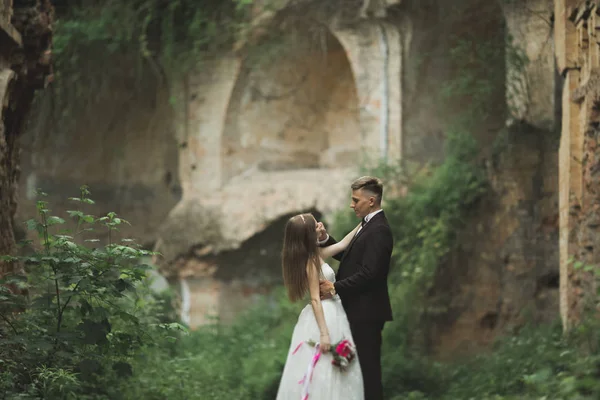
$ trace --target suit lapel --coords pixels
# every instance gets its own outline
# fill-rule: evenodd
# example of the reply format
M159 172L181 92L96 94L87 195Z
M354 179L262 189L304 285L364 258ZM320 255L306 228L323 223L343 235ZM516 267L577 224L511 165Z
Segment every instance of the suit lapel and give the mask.
M371 220L363 226L361 230L353 238L344 252L343 256L340 262L340 266L349 253L353 245L358 238L377 221L380 217L384 216L384 212L382 211L371 218Z

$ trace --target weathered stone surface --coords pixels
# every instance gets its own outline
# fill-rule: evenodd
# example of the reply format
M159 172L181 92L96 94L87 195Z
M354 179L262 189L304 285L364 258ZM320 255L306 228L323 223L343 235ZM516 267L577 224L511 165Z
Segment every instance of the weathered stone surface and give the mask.
M44 118L34 119L22 139L23 147L21 156L23 172L19 189L20 201L18 220L23 221L35 216L36 189L41 189L45 192L53 213L63 216L76 205L67 198L78 197L80 185L89 185L94 205L85 207L86 211L97 216L114 211L130 222L132 226L123 229L123 235L135 238L144 244L152 244L156 239L157 232L171 209L181 197L181 189L178 176L178 157L172 119L172 111L168 103L168 93L151 82L146 82L145 92L132 98L132 91L123 83L114 81L113 96L96 104L94 113L84 114L73 120L73 127L69 129L49 129ZM42 104L41 114L52 99L47 96Z
M321 169L268 172L255 171L232 179L222 190L209 192L206 196L186 197L172 210L167 221L162 227L156 248L163 256L157 260L164 266L165 273L172 275L179 275L176 260L181 256L185 256L192 247L210 247L210 255L237 248L257 233L266 229L272 223L285 215L294 214L313 209L325 214L330 214L349 202L350 191L349 184L356 176L355 169L337 169Z
M560 235L560 269L561 273L560 290L560 308L564 329L568 330L580 322L586 311L597 307L596 290L597 284L593 271L600 262L600 253L597 249L596 240L598 233L598 211L600 200L597 194L598 176L598 128L600 121L598 106L600 99L600 52L598 31L600 6L596 1L561 1L556 1L557 29L556 35L558 44L556 52L557 62L565 80L562 102L562 126L560 156L560 208L561 212Z
M460 234L458 248L441 267L431 297L431 312L424 320L425 340L432 353L443 358L476 351L491 344L496 337L531 320L538 322L555 320L558 310L558 136L556 132L555 99L560 88L557 84L552 58L553 40L550 27L544 20L551 18L550 2L510 2L526 14L520 15L515 8L500 8L505 2L448 2L403 2L401 21L405 17L400 31L406 39L403 72L403 158L425 162L442 160L446 133L458 129L472 133L479 142L491 185L490 191ZM528 85L526 95L521 98L521 112L507 128L509 110L507 87L516 76L509 58L514 48L506 47L504 34L517 36L515 43L532 58L526 68L519 70L519 78ZM496 111L470 124L456 124L464 114L475 108L474 98L486 102L484 108ZM461 92L460 82L485 82L487 78L493 84L486 96L469 96L474 87ZM479 57L487 60L481 64L468 62Z
M0 34L1 38L0 44L3 41L8 40L13 42L12 45L22 46L22 37L20 32L13 26L11 22L13 15L13 0L2 0L0 3ZM8 48L11 46L7 46Z
M578 65L578 52L576 46L572 46L576 41L576 32L575 27L570 20L571 15L575 10L579 0L554 0L554 14L555 18L554 25L555 53L557 66L559 74L564 76L567 70L574 68Z
M366 162L377 163L381 156L391 161L399 159L401 151L400 53L401 43L396 27L375 21L364 21L352 29L341 28L332 22L332 28L304 23L282 32L282 41L289 49L277 52L277 57L253 64L226 54L202 65L182 83L177 118L177 135L180 152L180 175L183 197L162 229L156 248L164 254L162 265L169 270L168 264L196 244L209 245L216 251L235 248L278 217L312 207L324 212L330 212L344 205L348 194L348 185L358 172L357 167ZM182 229L183 221L195 221L195 226Z
M548 322L558 318L559 281L558 260L558 200L557 196L558 176L558 135L526 124L514 124L505 137L503 148L488 170L491 181L490 192L481 202L459 237L459 247L440 269L431 299L433 306L442 305L445 309L439 314L433 314L426 319L429 327L427 338L432 353L443 358L475 352L492 344L496 337L528 322Z
M502 2L507 26L507 32L511 40L506 50L507 78L507 100L511 119L525 122L539 128L553 130L555 123L556 112L555 99L555 67L553 31L552 19L554 10L553 0L525 0L519 1ZM518 57L524 56L523 61Z
M487 2L479 0L463 0L456 2L444 2L439 0L403 1L394 14L394 21L401 33L402 47L402 159L419 162L440 162L444 157L444 146L446 134L457 131L472 131L483 148L487 148L493 142L497 132L504 127L507 114L506 95L504 78L506 61L504 52L505 44L505 21L500 2ZM488 116L468 114L478 108L495 110ZM486 82L490 84L485 95L478 94L477 82ZM460 122L467 116L473 120L472 127L466 127Z

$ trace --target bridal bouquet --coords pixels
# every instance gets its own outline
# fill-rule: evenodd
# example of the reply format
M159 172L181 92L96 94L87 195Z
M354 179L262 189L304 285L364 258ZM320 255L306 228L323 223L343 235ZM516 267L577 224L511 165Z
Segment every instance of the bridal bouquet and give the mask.
M299 349L306 343L310 346L315 348L313 354L303 378L298 382L302 387L301 399L308 400L309 392L309 386L313 375L314 369L321 356L320 344L312 340L308 340L300 342L292 353L292 354L296 354ZM344 339L332 345L330 351L333 357L332 364L340 368L344 372L356 355L354 348L350 341Z
M340 368L343 372L349 365L355 357L356 355L355 349L350 341L346 339L340 341L331 345L331 348L330 352L333 357L332 364ZM306 342L313 347L316 345L316 342L310 340Z

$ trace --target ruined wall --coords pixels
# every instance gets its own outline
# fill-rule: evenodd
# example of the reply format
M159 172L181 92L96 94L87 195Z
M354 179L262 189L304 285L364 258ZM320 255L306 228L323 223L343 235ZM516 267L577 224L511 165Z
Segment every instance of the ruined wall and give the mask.
M406 159L424 162L442 159L445 134L457 128L473 133L481 146L481 164L485 169L490 183L487 194L477 206L459 234L458 247L440 267L430 298L430 308L424 321L426 343L432 353L443 358L475 351L492 344L496 337L528 321L547 322L558 318L558 144L556 99L558 82L553 62L552 17L552 0L530 0L510 3L474 1L452 2L403 2L404 10L409 12L411 32L406 55L403 130ZM489 93L469 94L470 89L477 90L477 82L486 82L486 73L493 84ZM528 64L518 66L511 58L516 49L527 55ZM492 109L491 115L478 119L476 112ZM474 98L484 99L484 107L478 111ZM446 88L451 88L450 99L444 99ZM512 44L505 41L507 35L513 36ZM465 113L472 119L462 119Z
M444 358L456 355L472 353L491 345L498 336L509 333L527 323L542 323L555 321L558 317L559 292L558 249L558 135L523 123L512 125L503 138L503 149L488 163L490 182L487 195L479 203L458 237L458 247L452 254L449 260L441 265L431 297L432 313L425 319L428 325L427 340L432 353ZM436 314L440 305L444 311Z
M492 143L498 131L503 128L507 112L504 83L505 67L505 22L500 3L476 0L464 0L457 2L446 2L439 0L405 1L388 12L389 17L398 25L405 43L403 47L402 104L403 159L420 163L427 162L438 162L443 159L445 138L451 132L464 131L467 125L484 148ZM480 110L496 109L490 116L482 116ZM481 85L489 83L488 91L484 95Z
M309 208L327 214L347 205L347 184L358 172L353 168L369 158L426 162L442 160L445 136L459 125L456 120L478 100L493 113L468 122L481 146L492 184L491 193L460 239L461 248L444 269L431 301L442 298L452 303L446 315L429 318L428 336L433 353L446 354L490 344L495 337L530 317L539 322L554 319L558 296L557 221L557 135L553 132L555 125L556 77L552 57L552 29L543 21L551 19L551 0L532 0L520 8L500 8L500 3L468 0L455 4L431 0L399 2L388 8L385 17L360 19L347 23L333 17L323 26L299 32L304 41L313 32L321 33L319 45L289 46L262 69L252 69L245 59L229 54L205 64L182 85L186 107L178 113L178 136L183 197L163 227L157 248L165 257L160 261L164 272L181 281L182 293L188 293L190 324L201 323L199 310L212 309L229 316L222 308L228 283L217 273L241 275L238 263L214 258L240 250L250 240L258 240L275 220ZM491 92L479 97L463 92L447 93L448 84L464 78L466 73L471 80L492 80ZM507 54L518 45L530 60L525 68L514 68ZM453 51L464 42L472 43L482 63L470 63L467 55ZM274 257L259 278L265 283L279 280ZM527 85L524 92L505 85L507 79ZM251 296L261 285L239 290ZM512 34L514 43L507 47L505 35ZM198 288L210 288L198 298ZM182 230L187 221L199 222ZM292 10L297 17L307 10ZM210 189L210 195L202 195L202 189Z
M172 112L166 89L160 86L152 76L142 80L144 88L141 92L133 87L132 70L124 66L123 76L108 83L110 96L99 94L97 99L80 99L81 103L90 101L93 112L73 113L68 126L53 124L52 110L61 104L55 102L53 88L37 101L36 117L32 118L22 141L22 174L19 188L21 201L18 216L18 220L25 220L35 215L36 190L40 189L49 195L46 199L50 203L53 213L65 216L65 211L73 208L73 203L68 201L68 197L78 197L80 185L90 186L91 198L97 203L86 210L99 216L112 210L126 219L133 225L124 229L123 235L134 238L147 245L155 242L158 229L181 195L177 170L178 162L172 123Z
M506 99L508 106L508 123L525 121L536 128L554 132L557 122L560 118L560 94L560 82L550 75L555 70L553 21L554 15L554 2L550 0L524 0L522 1L502 1L502 9L505 17L507 37L506 70ZM518 57L525 57L521 61Z
M210 287L197 301L185 300L197 309L189 309L192 326L198 323L198 309L220 309L227 286L224 280L206 272L214 270L243 275L239 265L229 262L226 255L216 266L215 257L236 252L250 241L265 234L270 226L286 216L309 210L329 215L348 204L349 184L358 174L360 165L375 165L380 159L399 160L401 152L401 43L399 30L381 20L359 20L350 26L336 22L335 18L319 20L309 7L289 11L295 16L286 23L271 25L276 31L245 56L227 53L203 62L177 85L179 95L176 119L182 199L172 210L166 223L162 226L156 248L163 255L156 260L165 274L181 282L182 292L195 296L195 288ZM281 279L279 267L265 268L258 279L264 285ZM281 247L282 234L276 236L276 247ZM272 258L269 263L279 266L279 261Z
M598 211L600 199L597 194L600 159L598 155L598 127L600 120L597 109L600 99L600 53L598 31L600 25L599 6L598 1L555 0L556 28L556 58L559 71L564 78L564 90L562 100L562 125L560 153L560 307L563 324L566 331L580 321L586 309L596 309L596 282L592 271L581 267L597 265L600 260L597 241L599 222Z
M356 88L353 75L345 51L339 42L327 29L323 28L323 39L318 48L312 43L310 32L302 32L292 37L283 38L283 46L289 47L275 57L263 56L255 61L257 65L246 65L236 82L227 113L223 136L222 150L223 178L224 182L253 168L264 171L285 170L307 168L331 168L353 166L360 157L361 145ZM270 44L265 44L266 52Z

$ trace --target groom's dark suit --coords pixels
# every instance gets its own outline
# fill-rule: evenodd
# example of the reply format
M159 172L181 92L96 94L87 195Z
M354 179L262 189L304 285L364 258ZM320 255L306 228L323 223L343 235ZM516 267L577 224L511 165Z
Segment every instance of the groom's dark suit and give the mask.
M383 400L381 380L381 333L384 323L392 320L392 314L387 284L388 275L393 244L393 237L387 220L382 210L373 216L361 229L348 246L346 250L333 257L341 261L334 285L336 291L340 297L348 318L357 350L362 371L365 391L365 400ZM326 246L336 243L335 239L331 238L322 246Z

